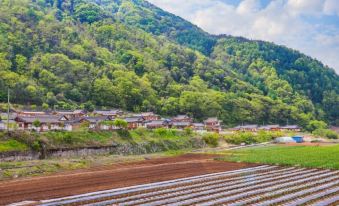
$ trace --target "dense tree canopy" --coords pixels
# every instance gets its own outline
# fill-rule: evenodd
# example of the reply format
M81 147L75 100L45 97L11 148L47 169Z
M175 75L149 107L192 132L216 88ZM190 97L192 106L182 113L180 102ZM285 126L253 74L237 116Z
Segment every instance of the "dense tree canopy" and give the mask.
M115 107L133 111L154 111L167 116L183 113L191 114L197 121L212 116L219 116L227 126L242 123L295 123L315 129L321 119L333 123L338 123L339 99L339 77L332 70L319 62L296 51L270 43L226 36L211 36L197 27L142 0L1 0L0 8L0 101L6 101L6 89L11 88L13 102L20 104L63 109L82 108L92 110L96 107L110 108Z

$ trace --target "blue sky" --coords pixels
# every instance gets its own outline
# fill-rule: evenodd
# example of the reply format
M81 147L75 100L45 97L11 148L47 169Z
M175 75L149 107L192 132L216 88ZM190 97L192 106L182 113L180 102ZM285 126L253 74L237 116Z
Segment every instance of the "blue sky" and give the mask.
M339 75L339 0L148 0L152 3L167 11L171 12L188 20L212 34L228 34L238 36L243 36L252 39L257 39L264 40L287 46L291 48L296 49L321 61L325 64L335 69Z

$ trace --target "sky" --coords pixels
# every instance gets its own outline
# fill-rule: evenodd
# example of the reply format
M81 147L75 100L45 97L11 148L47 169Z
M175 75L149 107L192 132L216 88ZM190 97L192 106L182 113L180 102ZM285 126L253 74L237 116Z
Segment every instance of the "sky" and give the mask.
M148 0L148 1L165 10L181 17L197 25L206 31L212 34L227 34L237 36L242 36L250 39L270 41L291 48L296 49L321 61L326 65L335 69L339 75L339 0Z

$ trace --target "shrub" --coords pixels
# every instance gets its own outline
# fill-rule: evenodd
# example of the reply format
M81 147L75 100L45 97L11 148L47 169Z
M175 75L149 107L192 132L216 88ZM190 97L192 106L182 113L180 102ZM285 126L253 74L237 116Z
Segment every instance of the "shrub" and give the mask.
M203 136L203 138L204 142L209 145L215 147L219 146L218 145L219 137L219 135L215 133L210 133Z
M338 133L337 133L334 131L327 129L318 129L314 131L313 130L313 134L317 136L324 137L331 139L338 139L339 137Z
M232 144L239 144L244 143L249 144L266 142L273 141L271 140L282 135L280 132L271 132L261 131L257 133L257 134L249 132L242 132L224 136L225 141Z

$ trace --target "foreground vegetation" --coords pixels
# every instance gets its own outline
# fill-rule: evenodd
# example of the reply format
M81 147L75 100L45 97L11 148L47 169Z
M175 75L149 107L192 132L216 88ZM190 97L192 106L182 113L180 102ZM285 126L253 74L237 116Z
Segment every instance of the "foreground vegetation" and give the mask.
M334 145L330 146L272 146L256 148L247 149L243 149L235 151L227 152L225 157L220 159L226 161L244 162L251 163L272 164L288 166L296 166L314 168L339 169L339 145Z
M0 152L32 150L40 151L42 145L47 149L69 148L100 147L111 146L121 144L144 144L142 143L161 144L171 147L168 149L175 149L176 147L184 148L186 144L194 138L201 139L201 135L192 132L192 130L186 130L182 131L167 129L162 129L148 130L140 127L139 129L131 131L124 130L112 131L74 131L70 132L64 131L40 133L32 132L15 132L8 135L5 133L0 133Z

